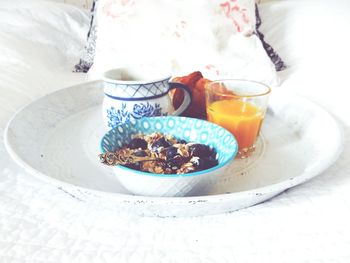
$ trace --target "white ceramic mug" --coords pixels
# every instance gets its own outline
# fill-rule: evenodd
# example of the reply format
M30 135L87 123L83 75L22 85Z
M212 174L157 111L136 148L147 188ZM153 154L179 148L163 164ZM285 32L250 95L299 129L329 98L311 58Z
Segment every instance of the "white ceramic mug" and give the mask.
M147 117L173 115L179 115L187 109L191 102L191 93L187 86L180 83L173 82L169 82L171 75L152 68L120 68L107 71L103 74L104 88L103 113L103 119L107 129L111 129L132 119L139 119L143 117ZM185 94L183 102L175 112L168 93L170 90L176 88L183 89Z

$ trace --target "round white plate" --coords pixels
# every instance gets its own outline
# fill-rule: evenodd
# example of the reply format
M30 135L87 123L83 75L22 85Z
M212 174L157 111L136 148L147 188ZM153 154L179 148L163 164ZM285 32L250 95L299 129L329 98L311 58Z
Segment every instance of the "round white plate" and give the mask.
M232 211L253 205L266 200L289 188L306 181L321 173L337 159L342 149L342 133L336 121L324 110L307 99L274 91L271 96L270 104L256 151L252 157L246 160L235 160L228 174L224 173L210 195L185 197L148 197L132 195L120 185L117 179L113 176L112 169L99 163L98 157L100 140L104 134L101 109L103 92L101 82L92 82L52 92L20 110L8 124L5 134L5 145L12 158L20 165L37 177L55 185L61 190L80 201L93 203L97 205L147 216L198 216Z

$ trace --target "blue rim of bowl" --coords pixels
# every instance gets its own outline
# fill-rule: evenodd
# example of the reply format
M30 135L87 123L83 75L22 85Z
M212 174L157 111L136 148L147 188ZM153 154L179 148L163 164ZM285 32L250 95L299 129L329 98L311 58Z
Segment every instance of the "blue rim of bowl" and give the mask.
M195 176L211 172L219 169L223 167L234 159L238 152L238 144L236 138L226 129L214 123L205 120L197 119L196 119L205 122L209 122L210 124L211 125L219 127L227 132L229 136L231 136L234 140L236 142L234 146L234 150L226 161L220 164L209 169L199 171L191 173L177 174L160 174L143 172L138 170L129 168L122 165L114 166L110 166L113 168L119 167L117 169L133 172L140 175L148 176L165 178L168 177L188 177ZM105 152L102 147L102 143L103 139L110 131L108 131L102 138L100 144L100 151L104 153ZM173 118L177 118L194 119L196 118L194 118L179 116L170 116ZM161 118L165 119L169 116L163 116L161 117L147 117L150 119Z

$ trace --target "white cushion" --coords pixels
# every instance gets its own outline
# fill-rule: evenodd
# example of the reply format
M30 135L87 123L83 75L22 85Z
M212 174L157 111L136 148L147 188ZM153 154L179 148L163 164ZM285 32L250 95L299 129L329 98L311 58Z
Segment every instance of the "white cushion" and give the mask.
M250 79L273 85L277 84L275 68L262 46L261 42L255 34L255 0L224 1L202 0L173 0L99 0L97 8L97 20L98 25L96 51L94 65L89 72L90 78L100 78L103 72L112 68L125 66L154 65L169 68L174 76L185 75L193 71L199 70L208 78L215 79L224 77Z

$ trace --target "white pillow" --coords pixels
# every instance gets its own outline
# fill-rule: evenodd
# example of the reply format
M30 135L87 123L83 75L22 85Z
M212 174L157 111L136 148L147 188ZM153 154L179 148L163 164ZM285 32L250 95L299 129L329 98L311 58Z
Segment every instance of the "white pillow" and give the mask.
M94 64L89 72L90 78L100 78L102 73L107 70L115 67L148 65L169 68L174 76L186 75L191 72L199 70L209 79L215 79L224 77L250 79L274 85L278 83L275 68L255 33L255 0L249 0L120 0L99 0L97 8L97 21L98 25L96 49Z

